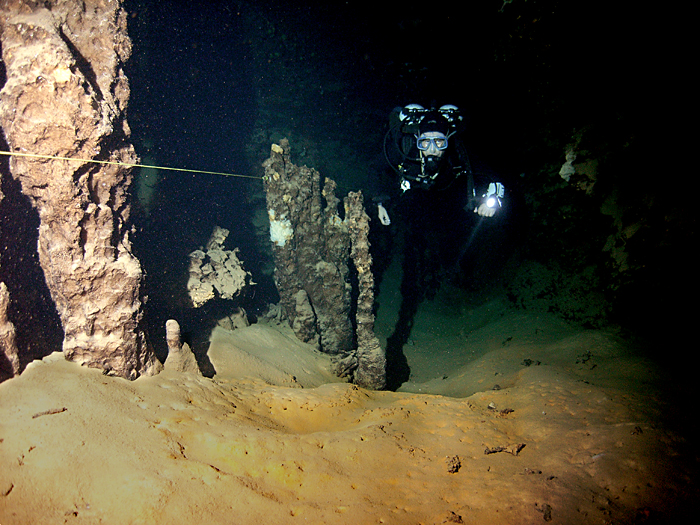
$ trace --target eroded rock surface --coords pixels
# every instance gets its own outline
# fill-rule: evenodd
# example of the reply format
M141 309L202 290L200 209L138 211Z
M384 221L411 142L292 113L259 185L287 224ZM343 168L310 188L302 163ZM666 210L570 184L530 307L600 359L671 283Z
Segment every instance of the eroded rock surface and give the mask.
M280 145L273 145L270 158L264 163L268 213L270 221L270 233L275 261L275 280L280 296L280 301L297 336L303 341L318 346L323 352L342 357L353 352L353 329L350 321L351 289L348 263L350 240L346 226L338 215L338 199L335 195L335 183L327 178L322 189L319 171L304 166L298 167L290 161L288 140L283 139Z
M9 376L15 376L19 374L20 370L20 364L18 350L16 343L16 336L14 324L8 318L8 310L10 299L8 290L4 282L0 282L0 382Z
M335 194L336 182L326 177L322 186L319 172L313 169L294 165L289 158L289 142L284 138L279 145L273 144L270 158L264 163L265 173L264 179L270 223L270 233L275 261L275 282L280 295L280 303L296 336L301 340L333 356L333 371L340 377L354 376L353 381L364 387L378 389L386 387L386 361L385 352L374 333L374 280L371 270L372 259L369 250L369 218L364 210L362 193L351 192L344 200L344 219L339 216L340 199ZM357 272L357 293L353 294L349 265L351 257ZM353 295L357 296L355 312L351 307Z
M38 250L41 265L64 328L63 352L68 359L130 379L142 374L155 373L160 366L142 330L142 271L138 260L132 255L128 222L130 207L127 193L133 177L129 168L109 163L135 163L138 159L128 139L130 132L124 116L130 89L121 66L131 53L131 44L126 31L126 15L119 1L88 3L70 0L40 2L3 1L0 17L1 51L8 78L0 94L0 123L11 152L47 157L12 157L9 168L39 214Z
M374 310L375 286L373 274L371 270L372 258L369 251L370 245L368 238L369 234L369 218L364 209L362 192L350 192L344 201L345 209L345 219L352 241L351 257L358 273L358 294L356 311L357 361L354 382L363 387L375 389L383 389L386 385L386 354L374 332L375 315Z
M251 274L244 270L243 266L237 255L239 249L229 250L224 249L224 243L230 232L226 229L216 226L204 250L196 250L190 254L189 276L187 286L189 296L193 306L197 308L214 298L231 299L237 297L246 285L250 284Z

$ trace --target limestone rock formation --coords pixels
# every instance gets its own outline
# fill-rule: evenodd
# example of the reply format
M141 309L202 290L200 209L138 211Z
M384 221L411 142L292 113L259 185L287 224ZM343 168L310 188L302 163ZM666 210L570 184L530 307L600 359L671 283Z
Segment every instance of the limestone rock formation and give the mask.
M20 370L20 364L16 339L15 328L13 324L8 318L8 310L10 299L8 290L4 282L0 282L0 381L6 378L2 376L15 376L19 374ZM5 368L3 358L7 361L7 371Z
M289 145L286 139L273 146L271 156L265 163L265 185L270 223L270 233L275 259L275 280L281 298L280 303L297 337L333 356L334 372L342 377L354 374L353 381L367 388L380 389L386 386L386 366L385 353L374 333L374 286L368 240L369 218L364 210L362 194L351 192L344 201L345 219L340 218L338 207L340 202L335 193L336 183L327 177L321 190L319 173L311 168L294 166L289 157ZM356 334L353 327L352 296L349 262L351 254L358 274L357 302L355 314Z
M386 385L386 354L374 332L374 278L371 270L372 258L369 252L369 218L364 209L362 192L350 192L344 201L345 207L345 222L348 226L352 244L351 256L358 274L358 293L356 313L357 355L357 367L354 378L355 383L366 388L383 389Z
M264 162L265 175L264 180L270 224L270 233L275 261L275 280L283 308L297 336L303 341L315 345L325 352L342 358L353 353L353 330L350 318L351 296L348 262L350 242L346 227L338 214L338 200L334 193L335 183L327 178L322 194L319 171L303 166L296 166L290 160L288 140L283 139L280 145L273 144L270 158ZM325 199L325 207L322 201L322 195Z
M237 307L230 313L217 321L216 325L230 331L250 326L250 322L248 319L247 312L241 307Z
M196 375L202 375L194 355L188 344L181 341L180 330L179 323L175 320L171 319L166 322L166 340L168 348L168 355L164 364L164 369L177 372L193 373Z
M238 249L230 251L224 249L223 245L229 234L229 230L216 226L204 250L196 250L190 254L189 277L187 287L192 304L196 309L208 301L217 297L224 299L232 299L240 294L246 285L251 284L250 273L244 270L241 262L237 256Z
M308 294L304 289L300 289L293 297L295 302L294 316L291 323L293 331L299 339L310 344L320 350L320 335L317 331L316 315Z
M64 328L63 352L68 359L127 378L158 372L160 365L147 342L142 325L142 271L138 260L132 255L128 223L130 208L128 193L132 178L130 169L115 164L97 164L90 161L133 163L138 159L128 139L130 132L124 115L130 88L121 66L131 53L131 43L126 32L126 15L119 1L86 3L78 0L51 0L44 2L5 0L0 11L0 35L7 80L0 94L0 123L11 152L63 158L14 157L10 161L10 170L39 214L38 250L41 266Z

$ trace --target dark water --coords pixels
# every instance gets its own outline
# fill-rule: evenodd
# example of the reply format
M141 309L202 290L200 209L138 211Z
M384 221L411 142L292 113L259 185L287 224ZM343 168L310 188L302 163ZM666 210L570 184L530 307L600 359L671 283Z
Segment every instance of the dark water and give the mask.
M649 205L654 171L646 154L654 128L648 110L642 119L638 110L659 86L644 73L664 66L658 48L661 36L649 36L647 14L585 2L479 2L457 8L393 5L379 9L367 2L130 1L125 2L134 49L127 71L132 86L129 119L138 153L159 165L259 176L271 143L288 136L294 162L313 166L337 181L341 192L371 188L371 179L386 171L381 147L390 109L410 103L458 105L467 122L464 140L478 165L503 181L509 190L508 206L490 225L477 229L473 217L450 211L450 193L395 203L392 229L373 228L372 239L378 281L393 257L404 257L411 280L401 284L407 326L420 301L431 298L446 280L478 299L501 289L518 305L538 305L584 324L623 321L636 329L660 322L672 325L677 335L685 314L680 310L652 316L639 300L657 304L675 301L672 273L688 269L682 235L666 231L694 231L694 221L679 208L667 216L662 208ZM148 316L153 339L162 354L159 331L168 317L177 317L194 342L205 340L211 324L233 306L218 300L196 310L187 307L185 285L188 253L205 243L215 225L232 230L226 246L240 248L240 257L258 285L239 302L254 315L277 298L270 275L263 271L270 258L251 221L265 205L261 184L255 180L213 175L165 173L157 184L150 214L136 212L136 251L147 272ZM591 149L600 154L602 175L592 199L567 187L556 175L574 130L592 129ZM599 213L605 199L621 192L630 197L620 215L650 218L632 244L632 270L621 274L602 247L615 227L612 217ZM519 270L532 260L547 271L540 297L524 299L532 276ZM557 296L579 294L581 303L601 301L595 312L583 306L565 313ZM674 252L673 264L658 256L661 249ZM572 292L571 280L584 283Z

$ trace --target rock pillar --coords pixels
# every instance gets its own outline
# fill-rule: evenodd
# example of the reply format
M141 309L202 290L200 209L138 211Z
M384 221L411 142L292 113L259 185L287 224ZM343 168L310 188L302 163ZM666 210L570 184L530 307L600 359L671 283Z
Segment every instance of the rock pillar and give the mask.
M345 209L345 219L351 239L351 257L356 268L358 276L358 292L356 314L357 355L356 353L357 366L354 376L354 382L362 387L374 389L383 389L386 385L386 355L373 331L375 318L373 310L374 302L374 278L371 270L372 258L369 250L370 244L368 239L369 231L369 218L363 207L363 197L361 192L350 192L344 201Z
M171 319L166 322L166 341L168 348L168 355L163 366L165 371L187 372L202 376L199 368L195 357L188 344L182 343L179 323L175 320Z
M38 251L45 278L64 328L63 350L68 359L126 378L157 372L160 365L146 341L142 327L141 266L132 254L127 223L130 207L127 195L132 176L129 168L81 161L23 157L12 157L9 168L39 213ZM121 66L131 53L131 43L126 32L126 15L119 0L107 1L51 0L40 2L24 0L3 0L0 4L0 35L7 80L0 94L0 123L12 152L69 158L131 163L137 162L124 114L129 96L129 85Z
M284 138L279 145L273 145L271 157L264 163L266 191L271 238L275 260L275 279L283 308L297 337L333 356L334 372L341 377L353 375L353 381L366 388L381 389L386 386L386 364L385 353L374 333L374 280L371 270L372 261L368 243L369 218L364 210L362 194L350 192L344 201L345 219L340 219L338 207L341 201L335 195L336 183L326 177L322 190L318 171L305 167L296 167L289 159L289 143ZM349 275L350 256L357 271L358 283L354 330L351 306L353 291Z
M350 316L352 287L349 282L348 256L350 247L347 229L337 213L339 200L334 194L335 182L326 178L322 191L319 171L304 166L299 167L290 162L288 141L284 138L279 145L273 145L270 158L264 162L265 174L264 180L270 224L270 233L275 261L275 280L286 315L299 338L340 359L353 352L353 330Z

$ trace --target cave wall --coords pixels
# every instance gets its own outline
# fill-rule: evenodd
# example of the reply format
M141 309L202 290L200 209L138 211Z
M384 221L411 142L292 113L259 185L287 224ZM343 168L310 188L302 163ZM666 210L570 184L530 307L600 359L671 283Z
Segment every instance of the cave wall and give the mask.
M686 68L673 65L687 52L668 31L674 26L663 23L670 10L646 10L600 2L543 0L536 2L513 0L479 18L489 34L483 49L475 50L470 63L480 80L468 87L470 120L467 143L485 156L504 177L521 232L517 257L502 281L517 306L554 312L565 318L593 326L617 323L663 338L680 336L693 321L683 304L686 283L694 281L690 250L696 238L696 221L686 189L692 184L690 171L684 167L687 138L677 120L687 111ZM443 85L453 87L448 78Z

